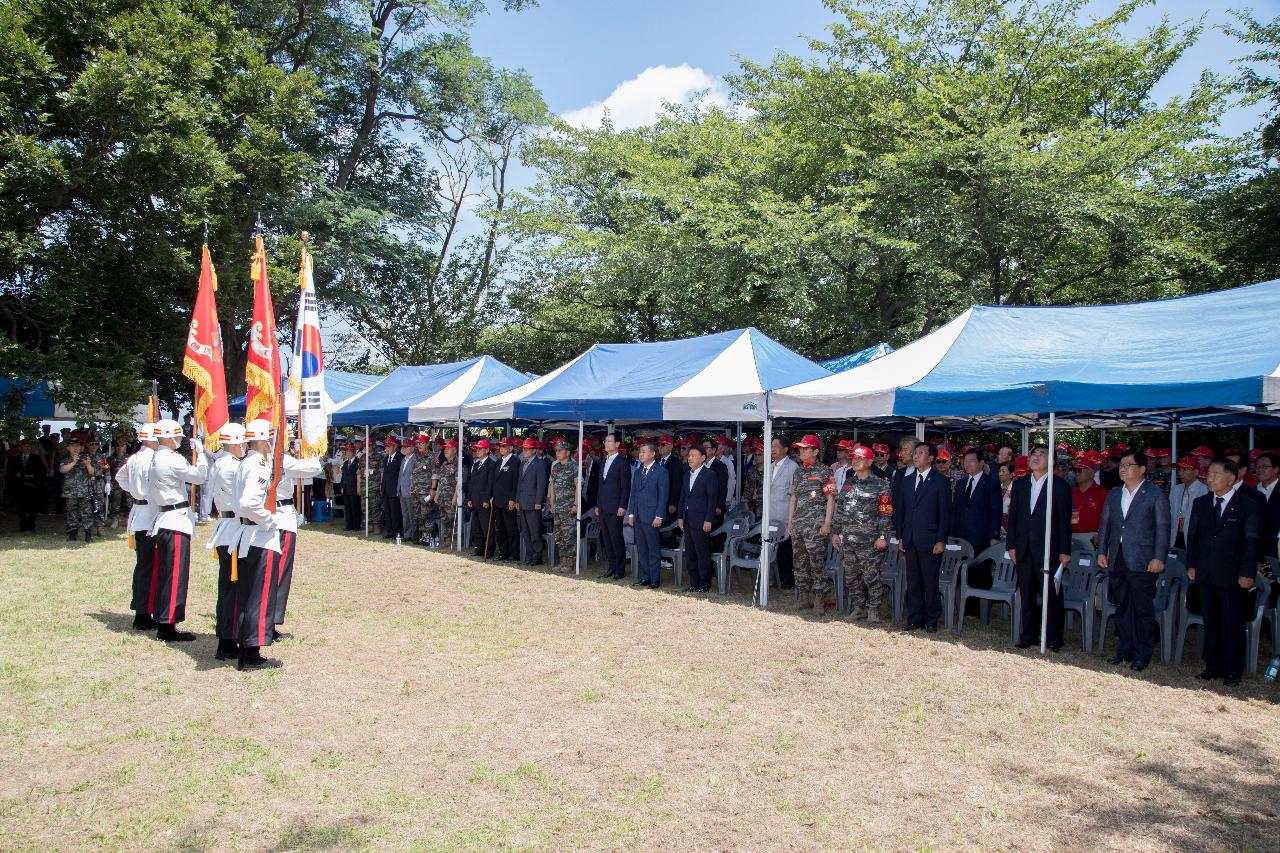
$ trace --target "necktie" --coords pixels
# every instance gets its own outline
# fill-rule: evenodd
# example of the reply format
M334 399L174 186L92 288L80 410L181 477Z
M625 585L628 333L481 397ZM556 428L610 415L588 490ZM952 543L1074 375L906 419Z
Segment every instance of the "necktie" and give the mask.
M970 476L965 492L966 501L972 498L973 491L974 487L974 479Z
M1215 497L1215 515L1216 519L1220 520L1222 516L1223 498L1219 496L1220 497Z
M641 485L643 486L647 479L648 474L650 469L649 467L645 467L642 472Z
M915 485L914 490L918 491L919 488L924 479L924 477L917 472Z

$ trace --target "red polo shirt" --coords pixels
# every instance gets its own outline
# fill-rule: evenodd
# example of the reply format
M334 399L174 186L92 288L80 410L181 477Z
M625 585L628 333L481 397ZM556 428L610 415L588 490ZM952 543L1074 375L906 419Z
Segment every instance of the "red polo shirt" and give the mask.
M1104 487L1095 483L1088 490L1083 492L1078 488L1072 489L1072 533L1093 533L1099 530L1103 510L1108 490Z

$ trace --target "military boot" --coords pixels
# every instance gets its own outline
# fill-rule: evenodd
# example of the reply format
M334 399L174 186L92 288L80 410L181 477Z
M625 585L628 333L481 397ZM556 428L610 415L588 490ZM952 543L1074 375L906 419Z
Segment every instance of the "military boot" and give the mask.
M869 607L866 614L866 620L868 624L879 624L883 622L879 612L878 608L871 608Z
M815 615L819 618L825 618L826 614L826 596L824 592L815 592L813 595L813 607L815 611Z
M91 529L84 529L84 540L86 544L92 541Z
M845 617L846 621L853 622L857 622L864 621L867 617L866 609L857 605L853 605Z
M808 610L812 608L812 600L810 596L797 592L795 602L794 609L798 611Z

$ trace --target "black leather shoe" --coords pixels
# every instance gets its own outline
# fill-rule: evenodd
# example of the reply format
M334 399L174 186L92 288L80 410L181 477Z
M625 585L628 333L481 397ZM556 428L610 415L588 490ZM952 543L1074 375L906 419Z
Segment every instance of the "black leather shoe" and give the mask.
M242 650L237 664L237 669L241 671L277 668L281 665L279 661L262 657L257 648L254 648L251 653L247 653Z
M1195 676L1196 679L1204 681L1209 681L1216 680L1221 677L1221 676L1207 668Z
M1233 676L1224 678L1223 687L1235 687L1241 685L1241 678L1237 676Z
M281 632L273 627L272 632L272 636L273 642L278 642L292 639L291 635L287 633Z
M654 583L652 584L646 584L647 588L652 590L656 590L660 588L660 583Z
M613 579L613 573L611 569L599 575L597 579Z
M91 543L92 539L91 531L87 529L84 532L84 540L86 544Z
M638 580L631 583L631 587L643 587L649 585L647 580Z
M220 639L215 657L218 660L223 660L238 659L239 653L239 648L237 643L233 640Z
M158 628L153 619L148 614L136 611L133 623L133 628L140 630L152 630Z
M690 586L682 590L686 593L692 594L698 591L697 587Z
M1121 665L1128 660L1122 655L1118 654L1106 660L1106 662L1111 665Z
M1130 669L1136 672L1140 672L1148 668L1149 662L1145 661L1135 661L1130 664Z
M157 638L165 642L188 642L196 640L194 633L177 631L175 626L167 624L160 624L157 629Z
M933 634L938 632L938 628L937 625L929 625L925 627L926 634L927 633Z
M1030 648L1033 644L1028 641L1020 641L1016 644L1016 648L1024 650Z
M1060 653L1063 647L1063 644L1059 643L1048 646L1049 650L1055 653Z
M909 632L922 629L924 625L916 623L908 623L903 630Z

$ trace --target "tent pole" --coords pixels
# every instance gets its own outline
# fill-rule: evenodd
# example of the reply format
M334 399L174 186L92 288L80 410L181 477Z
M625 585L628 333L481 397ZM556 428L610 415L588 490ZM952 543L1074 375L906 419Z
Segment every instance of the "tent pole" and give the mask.
M365 458L364 463L364 487L363 491L364 515L364 538L369 538L369 507L367 491L369 475L370 433L370 429L367 424L365 427L364 454Z
M917 441L923 442L925 439L925 425L923 421L917 421L915 428L915 437Z
M1178 423L1176 415L1171 418L1171 464L1176 464L1178 458Z
M1100 444L1099 448L1102 452L1106 450L1106 429L1104 428L1099 431L1100 437Z
M765 445L764 466L762 474L761 521L761 541L758 591L760 608L768 608L769 574L770 569L768 544L770 519L770 495L773 472L772 453L772 422L767 413L767 405L763 428L763 440Z
M1251 426L1248 431L1248 450L1251 454L1255 448L1255 428Z
M578 463L579 471L576 479L575 514L575 542L582 542L581 518L582 512L582 494L585 465L585 454L582 449L584 440L584 424L581 419L578 423ZM575 547L575 575L580 575L582 563L582 547Z
M1055 480L1054 465L1055 460L1053 450L1055 443L1056 421L1054 412L1050 412L1048 429L1049 465L1046 477L1045 489L1047 494L1045 508L1045 539L1044 550L1040 654L1045 655L1047 647L1047 629L1050 595L1052 543L1051 538L1053 526L1053 500Z
M1021 430L1021 455L1029 455L1030 433L1030 428L1025 426Z
M735 442L736 469L735 490L735 506L741 502L744 474L742 466L742 450L740 438L742 431L742 427L741 422L736 422L733 438ZM1250 448L1252 450L1252 440Z
M457 423L458 435L458 446L456 455L458 470L458 475L455 479L454 511L455 517L455 534L456 550L461 552L463 547L462 542L462 490L461 481L465 470L463 453L465 445L464 440L464 423L460 418Z

